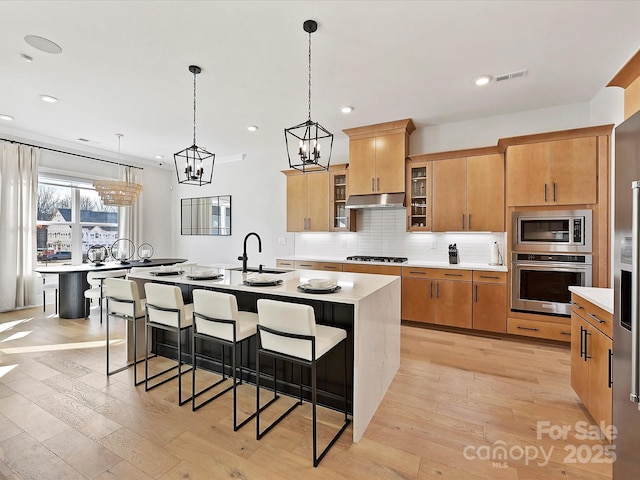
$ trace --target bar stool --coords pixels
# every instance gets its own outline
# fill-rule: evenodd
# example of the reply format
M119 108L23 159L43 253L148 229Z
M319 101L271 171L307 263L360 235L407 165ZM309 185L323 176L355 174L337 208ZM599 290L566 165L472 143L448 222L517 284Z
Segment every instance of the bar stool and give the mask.
M181 289L174 285L166 285L149 282L145 284L146 297L145 312L145 391L148 391L178 377L178 405L185 405L192 397L182 400L182 374L188 372L192 367L182 372L182 332L190 328L193 321L193 304L184 304ZM148 373L149 345L148 337L150 328L173 332L177 334L177 364L149 377ZM149 381L169 372L176 368L178 373L149 387Z
M311 369L312 428L313 442L313 466L317 467L328 451L335 443L350 423L348 416L347 391L347 376L346 331L338 328L316 324L312 306L264 299L259 299L257 305L259 317L256 362L257 407L256 412L256 440L260 439L299 405L302 405L302 379L300 385L300 396L298 401L269 425L264 431L260 432L260 355L269 356L306 367ZM316 368L318 360L342 342L344 346L344 423L321 453L317 457L317 409ZM274 400L277 395L276 372L274 368Z
M137 350L137 321L145 319L145 307L146 299L141 299L136 281L117 278L107 278L103 281L106 292L106 363L107 375L111 375L123 371L133 364L134 368L134 385L136 386L142 383L137 381L137 364L142 362L142 360L138 361ZM133 330L133 363L125 365L115 370L110 370L110 344L109 337L111 316L123 318L128 322L131 322Z
M237 385L242 384L242 345L255 335L257 330L258 314L238 310L237 301L235 295L200 289L195 289L193 293L194 316L192 342L192 412L216 399L228 391L233 390L233 423L235 432L254 417L255 412L238 424L237 421L237 402L236 391ZM196 339L205 340L222 345L222 378L211 385L198 392L196 386L197 358L209 358L196 351ZM196 402L197 397L226 381L225 346L231 349L231 376L232 384L199 405ZM239 379L236 375L237 369L237 346L240 346Z
M100 323L102 324L103 319L102 308L102 300L105 296L105 290L103 284L104 279L109 278L123 278L127 275L127 270L115 270L111 271L95 271L87 273L87 281L92 287L84 291L84 296L87 302L85 306L85 318L88 318L90 314L90 308L88 304L93 300L97 300L100 308Z

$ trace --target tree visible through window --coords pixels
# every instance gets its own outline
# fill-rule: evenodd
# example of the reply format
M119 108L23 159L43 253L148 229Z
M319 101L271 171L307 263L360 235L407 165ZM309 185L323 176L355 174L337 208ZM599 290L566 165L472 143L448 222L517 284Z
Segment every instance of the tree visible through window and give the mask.
M104 245L108 248L118 239L118 207L104 205L96 191L89 185L73 182L40 178L37 205L37 258L39 264L52 262L65 263L78 263L86 261L88 249L94 245Z

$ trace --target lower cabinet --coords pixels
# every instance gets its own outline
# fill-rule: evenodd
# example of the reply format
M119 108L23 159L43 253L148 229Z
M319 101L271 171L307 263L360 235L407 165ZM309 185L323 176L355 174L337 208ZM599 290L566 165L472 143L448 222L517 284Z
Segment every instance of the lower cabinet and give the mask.
M506 315L507 307L507 272L495 272L473 271L473 329L502 333L506 333L507 329Z
M593 418L595 424L605 426L605 434L609 433L607 427L611 425L612 419L612 373L613 343L612 339L596 327L588 314L591 304L580 297L580 303L574 303L571 318L571 385ZM604 318L610 322L610 313L608 318ZM585 305L584 309L579 305Z
M458 270L402 267L402 319L406 320L467 328L472 328L472 271Z

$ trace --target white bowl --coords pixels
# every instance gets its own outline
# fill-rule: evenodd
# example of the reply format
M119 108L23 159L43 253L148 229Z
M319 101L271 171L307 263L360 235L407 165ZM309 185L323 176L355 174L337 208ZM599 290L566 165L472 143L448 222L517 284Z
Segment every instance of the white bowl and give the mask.
M335 285L335 282L329 281L331 280L316 278L311 278L313 279L309 279L307 283L311 286L315 288L327 288Z
M259 273L251 277L251 281L259 283L267 283L272 282L276 279L273 275L269 274L261 274Z

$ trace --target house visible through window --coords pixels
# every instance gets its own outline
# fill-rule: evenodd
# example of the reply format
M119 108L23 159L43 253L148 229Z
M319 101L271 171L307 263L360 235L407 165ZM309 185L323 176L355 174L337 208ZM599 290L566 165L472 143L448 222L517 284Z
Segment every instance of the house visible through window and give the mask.
M109 248L118 238L118 207L104 205L92 185L84 182L45 177L41 176L39 180L37 211L37 259L39 265L50 263L78 263L86 261L88 249L94 245L103 245Z

